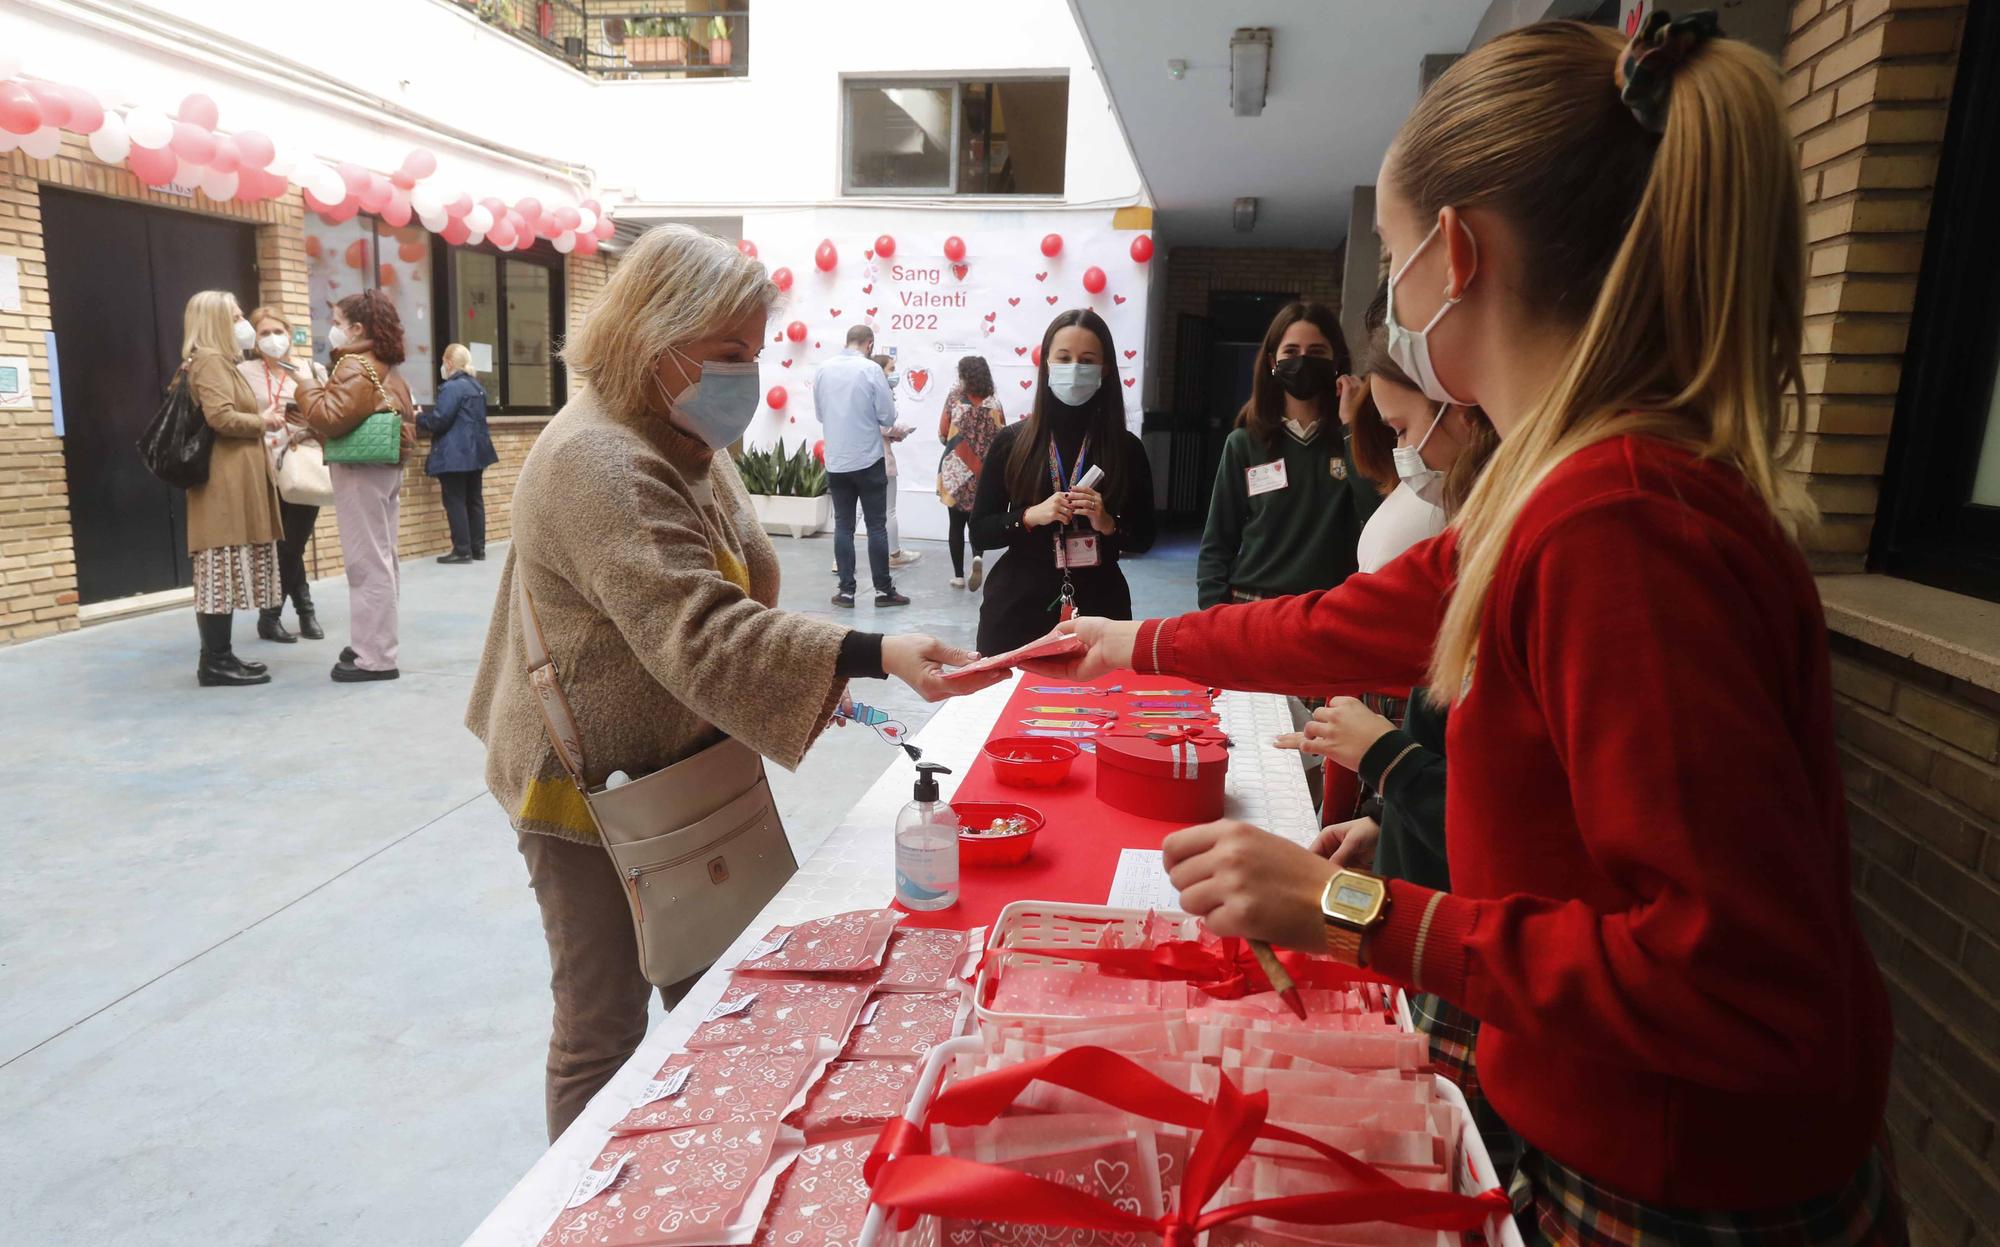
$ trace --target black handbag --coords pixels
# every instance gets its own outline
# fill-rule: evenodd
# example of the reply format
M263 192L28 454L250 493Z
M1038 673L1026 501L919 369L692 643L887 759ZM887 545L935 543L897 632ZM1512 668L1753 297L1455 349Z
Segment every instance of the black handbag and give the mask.
M170 383L158 412L137 441L137 449L143 463L152 474L171 486L186 489L205 484L208 480L214 433L190 392L187 369L183 364Z

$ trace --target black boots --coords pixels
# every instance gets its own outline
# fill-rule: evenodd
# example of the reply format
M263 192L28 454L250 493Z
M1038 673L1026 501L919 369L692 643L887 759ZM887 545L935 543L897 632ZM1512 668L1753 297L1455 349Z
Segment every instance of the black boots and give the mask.
M267 641L282 643L296 643L298 636L287 630L282 621L282 607L260 609L257 631L260 638Z
M234 656L231 639L232 617L229 613L213 614L196 615L202 646L197 672L198 684L204 687L253 685L270 683L270 676L264 664L243 661Z
M440 564L449 565L469 564L475 560L471 554L454 551L444 556L440 556L435 561Z
M318 621L309 589L302 582L291 595L295 605L298 617L299 635L309 640L324 640L325 633Z

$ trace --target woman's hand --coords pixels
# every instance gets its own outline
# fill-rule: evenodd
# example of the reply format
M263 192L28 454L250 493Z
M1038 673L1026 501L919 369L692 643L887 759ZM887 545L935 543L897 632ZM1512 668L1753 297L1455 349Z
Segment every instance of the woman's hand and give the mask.
M1023 524L1028 527L1035 528L1056 524L1067 524L1075 512L1068 494L1056 493L1043 501L1028 508L1023 516Z
M1324 827L1311 846L1313 852L1329 859L1335 866L1371 869L1382 828L1375 819L1364 817Z
M1053 632L1060 635L1075 635L1085 640L1087 648L1080 653L1030 660L1021 665L1036 674L1076 681L1087 681L1105 673L1130 667L1139 624L1133 621L1116 621L1098 617L1078 617L1057 625Z
M1280 734L1274 743L1281 749L1302 750L1331 760L1350 771L1358 771L1360 760L1374 743L1394 728L1394 724L1353 697L1339 697L1316 710L1302 732Z
M1103 535L1109 535L1116 531L1116 521L1106 508L1101 494L1097 490L1087 487L1079 486L1072 489L1068 494L1074 514L1085 517L1095 531Z
M261 413L263 425L267 431L275 432L285 430L286 422L282 409L274 405L265 408Z
M1337 378L1338 414L1343 427L1351 427L1369 393L1369 383L1367 378L1343 374Z
M930 636L918 634L903 634L884 637L882 644L882 663L887 673L903 682L929 702L977 691L1008 678L1008 672L996 671L945 682L943 666L962 666L977 660L976 653L948 645Z
M1217 935L1252 938L1316 954L1326 950L1320 895L1337 867L1312 851L1241 821L1226 820L1188 828L1170 835L1163 842L1164 863L1185 912L1201 917Z

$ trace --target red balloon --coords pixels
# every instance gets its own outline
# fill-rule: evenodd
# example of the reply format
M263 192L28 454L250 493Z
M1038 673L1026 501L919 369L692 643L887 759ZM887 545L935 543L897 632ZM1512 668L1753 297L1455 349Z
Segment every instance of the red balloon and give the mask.
M1041 347L1038 345L1031 350L1031 362L1034 366L1039 367L1041 360Z
M427 243L423 241L406 241L400 243L398 247L398 258L407 263L415 263L424 259L430 253Z
M211 168L220 173L241 172L242 162L238 147L232 139L225 137L220 137L216 140L214 156L209 163Z
M501 200L496 197L486 197L479 201L482 206L486 207L496 222L504 219L509 211L508 206Z
M396 188L380 173L369 173L366 189L358 193L355 197L362 209L372 213L381 213L387 207Z
M462 217L451 217L446 223L440 235L448 244L456 246L464 244L469 240L470 230Z
M322 218L330 224L341 224L354 218L359 210L359 206L352 198L343 200L326 211L321 213Z
M823 439L814 442L813 453L815 458L822 466L825 462L825 443Z
M0 128L17 135L31 134L42 126L42 108L22 84L9 81L0 81Z
M329 217L334 211L337 205L320 200L309 188L301 192L307 207L324 218ZM316 237L308 235L306 241L308 255L317 255L319 241Z
M193 93L183 99L177 115L179 120L206 130L213 130L219 122L219 111L215 102L205 94Z
M749 258L755 258L759 255L755 244L748 239L738 241L737 247L740 253Z
M767 392L766 401L769 407L774 410L782 410L788 402L788 394L786 388L782 386L774 386Z
M1094 265L1086 269L1082 277L1082 283L1085 289L1092 294L1101 293L1106 287L1106 275L1102 269Z
M269 191L264 180L268 175L259 170L246 166L237 171L238 185L235 199L240 202L253 202L269 197Z
M596 236L590 232L576 234L573 254L587 256L594 255L597 251L599 246Z
M389 175L390 182L396 188L406 191L414 188L417 180L405 171L400 169Z
M505 218L512 231L517 237L532 234L527 219L517 211L510 209L506 214Z
M822 240L815 252L815 265L821 272L830 272L838 265L838 252L830 240Z
M465 217L470 211L474 205L472 198L466 192L461 192L444 205L444 210L448 217L457 219Z
M172 181L178 166L177 159L170 149L150 149L133 145L128 156L128 166L144 185L157 187Z
M216 139L212 132L184 121L174 123L170 148L178 157L196 165L208 165L216 156Z
M408 225L412 217L412 209L407 192L399 188L393 190L389 201L382 210L382 220L394 228L401 228Z
M240 131L233 136L233 141L244 166L262 171L275 159L275 145L269 137L257 131Z
M357 196L368 187L370 175L367 170L351 162L340 162L336 168L338 173L347 189L350 196Z
M73 110L70 100L64 89L52 83L32 82L24 85L29 94L41 108L43 125L69 129Z
M393 265L385 262L378 266L378 285L387 286L395 285L398 280L398 275Z
M786 267L780 267L771 274L772 282L782 291L787 291L793 286L793 275L790 269Z
M533 197L524 197L516 203L515 208L524 222L534 223L542 214L542 206L538 200Z
M497 248L504 250L510 248L515 239L515 233L511 225L503 220L496 223L486 236L487 241Z
M896 246L894 238L885 234L880 236L875 240L874 249L877 255L884 258L892 257L895 253Z
M346 249L344 253L344 260L348 267L359 269L364 268L368 262L368 247L366 239L355 239Z
M581 223L581 215L577 208L565 205L555 209L552 215L554 221L559 231L575 231Z
M552 240L564 232L560 224L552 213L544 213L536 223L535 232L539 237Z
M803 342L807 335L807 326L801 321L794 320L788 324L785 332L787 337L794 343Z
M304 250L309 257L317 258L322 255L323 248L321 240L317 235L307 234L304 241ZM317 210L320 205L312 196L310 192L306 192L305 195L308 203Z
M1047 235L1041 240L1040 249L1044 256L1052 258L1062 252L1063 240L1059 234L1052 233Z
M616 229L615 223L607 216L601 214L594 230L597 240L602 241L608 241L615 235Z
M943 246L944 253L947 258L955 262L964 260L966 252L966 245L960 236L951 236L946 239Z
M1130 247L1131 258L1137 263L1146 263L1151 259L1154 253L1154 244L1149 235L1142 234L1134 239Z
M435 173L437 165L435 155L426 148L416 148L407 154L401 166L401 171L410 176L413 181L428 178Z
M70 106L70 117L68 128L77 133L87 135L95 132L102 127L104 116L103 108L96 96L84 89L76 87L57 88L62 91Z

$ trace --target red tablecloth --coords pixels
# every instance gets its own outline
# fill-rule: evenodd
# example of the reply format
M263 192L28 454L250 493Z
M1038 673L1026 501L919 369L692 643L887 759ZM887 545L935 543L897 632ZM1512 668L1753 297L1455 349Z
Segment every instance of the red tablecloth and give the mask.
M953 801L1009 801L1039 810L1047 819L1028 860L1014 867L961 867L959 902L944 910L909 914L907 926L959 929L991 924L1006 903L1025 898L1103 905L1123 848L1158 848L1164 837L1184 824L1130 815L1100 802L1095 795L1097 757L1087 752L1077 759L1066 782L1057 788L1035 789L1003 785L995 778L991 762L981 753L954 792ZM1029 712L1033 705L1096 706L1120 711L1118 723L1133 722L1133 690L1194 689L1189 696L1172 699L1203 701L1208 691L1172 677L1139 675L1130 671L1103 676L1091 683L1095 688L1123 687L1127 692L1089 697L1032 692L1036 686L1066 685L1071 682L1029 675L1022 681L989 734L989 739L1025 734L1022 719L1072 717Z

